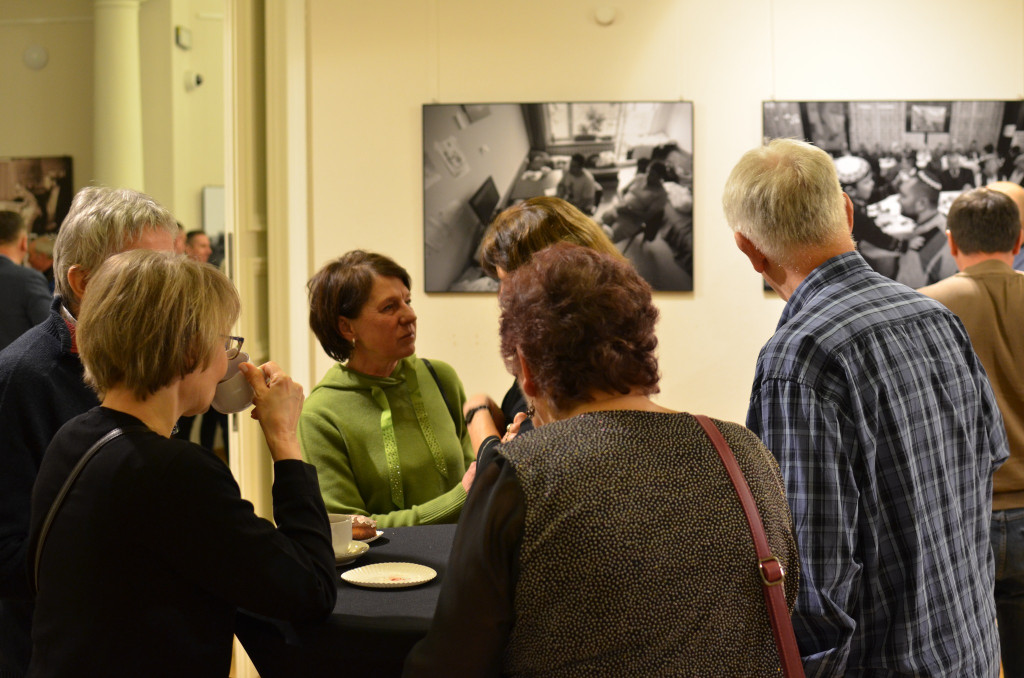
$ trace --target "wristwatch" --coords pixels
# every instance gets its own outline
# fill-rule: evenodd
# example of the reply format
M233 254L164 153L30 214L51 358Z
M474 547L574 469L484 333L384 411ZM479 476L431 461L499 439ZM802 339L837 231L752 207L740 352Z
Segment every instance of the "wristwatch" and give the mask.
M480 405L470 409L465 415L465 421L468 426L478 411L483 410L489 409L488 405Z

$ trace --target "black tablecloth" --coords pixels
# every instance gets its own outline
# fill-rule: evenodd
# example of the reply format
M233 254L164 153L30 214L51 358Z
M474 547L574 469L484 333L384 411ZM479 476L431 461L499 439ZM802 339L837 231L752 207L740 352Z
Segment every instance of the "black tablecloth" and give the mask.
M366 676L400 676L404 659L413 645L425 635L430 626L453 540L456 525L441 525L385 529L382 536L370 544L369 552L352 563L338 568L338 601L330 618L321 625L294 625L240 613L236 625L236 634L263 678ZM429 566L439 573L435 580L419 586L401 589L370 589L350 585L339 578L342 572L369 564L382 562L410 562Z

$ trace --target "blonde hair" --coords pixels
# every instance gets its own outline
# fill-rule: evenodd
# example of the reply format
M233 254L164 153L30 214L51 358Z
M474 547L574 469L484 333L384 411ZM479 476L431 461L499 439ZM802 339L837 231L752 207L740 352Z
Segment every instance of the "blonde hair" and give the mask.
M75 195L68 214L61 226L54 247L54 262L53 267L56 291L73 311L79 301L76 297L67 277L68 270L73 266L78 266L88 273L94 273L107 258L120 251L140 236L145 229L164 230L173 238L177 236L177 225L171 213L150 197L133 190L93 186L82 189Z
M224 335L237 318L240 307L237 291L225 275L215 268L169 252L134 250L111 256L93 276L82 301L76 332L78 349L85 369L85 381L101 395L114 387L128 388L141 401L162 388L198 369L206 369L218 349L223 351Z
M744 236L769 258L784 264L790 264L803 248L825 246L835 241L837 237L849 237L843 194L832 158L822 150L808 143L791 139L775 139L768 144L745 153L729 175L723 196L723 206L730 228Z
M626 260L599 225L571 204L559 198L542 196L533 198L508 208L497 216L486 233L481 248L481 266L488 275L495 276L499 267L508 273L529 262L533 254L555 243L566 242L582 246L609 255L619 260Z

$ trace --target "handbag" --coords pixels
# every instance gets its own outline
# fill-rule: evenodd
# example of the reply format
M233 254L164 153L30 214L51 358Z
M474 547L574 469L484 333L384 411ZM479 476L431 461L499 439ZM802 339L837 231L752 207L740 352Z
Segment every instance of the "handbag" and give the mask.
M785 678L804 678L804 671L784 593L785 572L778 558L771 554L764 528L752 494L732 451L717 427L709 418L703 415L693 415L710 439L726 469L742 506L750 529L757 554L759 575L777 650Z
M86 465L100 449L113 440L124 434L121 428L115 428L106 434L93 444L80 459L74 467L52 503L42 525L36 545L31 585L34 591L38 591L38 580L42 551L51 526L63 502L70 490L72 485Z

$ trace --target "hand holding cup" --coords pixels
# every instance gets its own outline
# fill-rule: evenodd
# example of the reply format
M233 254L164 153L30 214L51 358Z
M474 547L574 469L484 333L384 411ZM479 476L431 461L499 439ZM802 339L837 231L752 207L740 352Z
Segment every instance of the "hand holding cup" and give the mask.
M274 460L302 458L297 437L297 425L304 398L302 386L294 381L274 362L268 362L258 367L246 361L239 366L240 373L244 374L254 392L252 418L259 421Z

